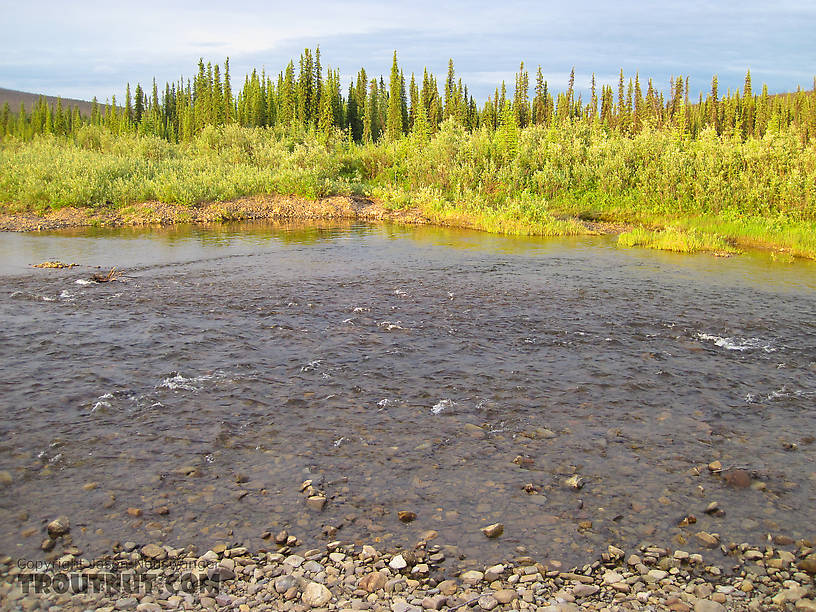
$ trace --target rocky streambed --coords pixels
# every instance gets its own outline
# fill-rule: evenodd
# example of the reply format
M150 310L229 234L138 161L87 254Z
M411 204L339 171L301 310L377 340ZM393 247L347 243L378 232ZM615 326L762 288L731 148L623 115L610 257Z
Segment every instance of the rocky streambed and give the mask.
M777 265L756 255L726 260L620 250L604 238L514 240L454 229L352 224L338 227L285 227L249 224L0 235L0 312L3 414L0 420L0 556L4 554L1 604L12 608L201 606L201 593L173 593L192 563L196 581L224 580L202 603L231 608L318 606L341 608L479 607L603 607L806 609L812 598L816 372L812 313L816 311L816 269L811 264ZM118 568L113 577L147 577L151 567L170 581L132 597L126 590L100 594L80 575L77 592L22 593L27 573L57 560L68 570ZM110 282L92 282L90 273L115 267L125 273ZM31 268L43 260L77 263L73 268ZM456 580L456 591L441 591L446 580Z
M672 610L678 612L717 612L727 610L816 610L816 551L810 542L770 538L760 546L720 542L706 555L649 544L628 551L612 545L598 559L579 567L566 568L556 561L541 562L522 554L507 562L488 566L454 556L457 550L439 539L436 531L427 531L413 547L388 552L338 540L319 548L306 549L297 537L284 531L264 534L270 546L251 552L239 542L222 542L204 552L192 545L180 549L158 543L118 542L111 554L87 560L71 542L70 519L61 516L47 525L48 563L28 563L8 557L0 558L0 598L3 610L83 610L157 612L164 610L265 610L303 612L314 610L367 610L387 612L421 612L425 610L533 610L537 612L568 612L582 610ZM501 537L501 525L482 531L487 538Z

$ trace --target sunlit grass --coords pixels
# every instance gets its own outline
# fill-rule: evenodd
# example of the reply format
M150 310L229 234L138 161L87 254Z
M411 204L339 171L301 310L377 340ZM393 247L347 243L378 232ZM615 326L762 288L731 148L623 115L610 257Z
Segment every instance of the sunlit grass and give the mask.
M478 194L472 194L454 201L447 198L439 190L426 188L410 192L397 188L381 188L373 190L373 195L383 202L386 208L397 211L410 210L436 224L470 228L498 234L525 236L567 236L584 235L596 233L575 219L555 217L543 203L528 196L511 197L499 204L489 202Z
M669 228L661 230L648 230L641 227L619 234L618 241L619 246L628 247L641 247L685 253L710 252L717 254L735 253L740 252L718 235L705 233L694 230L686 230L675 228Z
M123 208L140 202L157 201L185 206L234 200L246 196L276 194L315 199L330 195L367 195L399 214L413 213L434 223L456 225L504 234L561 236L592 233L581 220L647 228L620 239L686 252L757 247L771 248L796 257L816 258L816 147L803 142L796 130L769 131L764 137L744 141L706 131L694 140L670 130L647 130L631 138L584 123L522 129L510 150L497 134L483 128L470 132L448 120L429 141L409 137L393 142L354 144L340 133L327 141L307 132L233 126L205 128L191 143L172 144L155 137L113 134L102 128L86 125L73 137L39 137L28 143L7 139L0 143L0 202L4 211L47 211L67 206Z

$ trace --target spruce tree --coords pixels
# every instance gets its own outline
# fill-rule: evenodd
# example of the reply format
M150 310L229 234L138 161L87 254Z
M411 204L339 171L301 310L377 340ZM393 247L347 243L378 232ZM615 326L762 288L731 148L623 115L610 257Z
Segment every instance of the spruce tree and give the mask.
M544 115L542 123L543 125L547 125L551 124L554 107L552 97L549 91L548 85L548 81L545 79L543 86L544 111Z
M224 103L223 88L221 80L220 69L219 65L215 64L213 68L212 97L212 108L211 123L215 125L224 125L226 112Z
M401 130L402 134L408 133L409 127L409 108L404 74L402 70L400 70L399 79L400 77L400 98L401 120Z
M429 123L432 133L436 132L443 120L444 113L442 104L442 100L440 96L437 82L435 76L431 75L431 86L432 96L429 115Z
M524 63L521 62L518 73L516 74L513 106L516 113L516 117L517 123L520 128L524 128L529 122L529 79L528 74L524 67Z
M267 77L266 86L266 126L276 126L278 113L277 100L277 93L273 83L271 77Z
M224 79L223 90L224 112L224 122L228 124L232 123L234 119L234 113L233 106L234 104L230 78L229 57L226 57L224 65Z
M641 88L639 80L639 73L636 71L635 82L634 113L633 116L633 133L638 134L643 129L644 119L644 102Z
M719 134L720 129L719 120L718 82L717 74L712 77L711 94L710 92L708 122Z
M51 108L45 104L43 99L43 108L42 115L44 120L40 129L40 133L45 134L53 134L53 118Z
M137 124L141 122L142 117L144 113L144 96L143 91L141 86L138 82L135 91L134 115L134 119Z
M540 64L537 69L536 78L535 94L533 102L532 115L532 122L537 125L543 123L545 118L546 97L545 92L545 84ZM496 91L496 96L498 95L498 91Z
M318 122L318 131L324 139L327 142L333 130L334 124L334 118L331 101L332 97L329 90L331 86L328 80L323 85L324 91L321 93Z
M686 128L686 109L685 109L683 92L684 86L684 80L682 76L678 76L674 85L674 94L671 102L674 124L680 132L684 132Z
M461 78L459 78L456 86L454 98L454 117L461 126L466 126L466 115L465 92L466 90L463 85Z
M755 102L753 94L750 70L748 70L745 77L743 92L742 108L743 122L742 121L743 131L743 138L754 135L755 131Z
M602 88L600 120L606 129L612 129L614 121L613 98L611 86L605 85Z
M598 107L598 100L596 88L596 83L595 74L593 71L591 78L591 95L589 108L590 110L590 116L593 120L597 119Z
M1 112L0 110L0 136L4 136L11 133L10 127L11 123L11 110L8 101L5 101L3 107Z
M315 51L313 86L314 96L312 103L312 108L311 112L313 117L317 117L320 106L320 99L323 93L322 78L322 69L320 59L320 49L318 44Z
M499 151L506 162L515 157L518 144L518 127L516 114L513 109L509 101L506 101L501 112L499 122L499 128L496 134Z
M357 98L355 89L353 83L350 83L347 97L346 112L346 121L345 126L352 140L356 142L360 141L361 137L360 122L359 113L357 105Z
M644 123L648 122L655 123L657 119L655 111L656 103L656 98L651 77L648 81L644 112Z
M433 74L429 74L426 66L424 70L422 91L420 93L420 99L422 104L426 110L429 128L432 133L436 131L443 118L443 110L436 80Z
M489 95L481 111L480 120L482 125L488 128L491 132L495 131L497 122L495 114L493 98Z
M363 112L366 104L368 88L368 78L365 69L361 68L357 74L355 86L355 94L359 113Z
M385 84L384 78L381 76L378 84L377 93L378 97L376 106L377 114L378 138L384 134L387 125L388 105L389 98L388 89Z
M455 81L454 65L452 57L449 60L447 78L446 77L444 96L444 120L455 115L454 100L456 86Z
M414 122L415 124L419 104L420 106L419 91L416 82L414 73L412 73L409 88L409 102L410 106L409 110L407 130L409 133L413 130ZM426 115L426 122L427 120L427 113Z
M291 60L286 67L282 81L282 86L279 92L280 104L279 113L281 122L289 128L295 123L297 113L296 108L297 103L296 100L294 69L294 64Z
M111 99L110 105L108 105L106 115L106 126L110 131L115 131L118 124L118 116L116 100L116 96L114 94ZM51 119L51 116L49 112L48 118Z
M15 135L22 140L28 136L28 118L25 104L21 101L17 116L17 124L15 130ZM94 103L96 103L96 98L94 98Z
M342 127L345 123L344 105L341 91L340 76L340 71L338 69L334 71L329 70L329 80L330 86L328 90L332 99L330 101L332 112L334 127Z
M632 125L634 89L631 77L628 81L627 86L626 101L624 109L624 127L625 133L630 134L632 133Z
M430 128L426 111L424 105L420 103L417 107L412 128L412 135L418 142L423 143L428 141L430 137Z
M296 97L297 117L299 124L306 128L310 127L314 124L313 107L315 102L314 85L314 63L311 50L307 48L301 55L299 66L299 74L297 82L297 93Z
M131 84L127 83L126 92L126 105L125 109L126 117L129 122L133 122L133 114L132 97L131 92L130 85Z
M377 99L377 83L376 79L371 79L369 86L369 92L366 98L366 103L363 116L363 136L362 138L364 142L373 142L377 140L379 133L377 122L378 118Z
M53 133L56 135L65 135L67 126L63 112L62 100L58 96L56 108L54 112Z

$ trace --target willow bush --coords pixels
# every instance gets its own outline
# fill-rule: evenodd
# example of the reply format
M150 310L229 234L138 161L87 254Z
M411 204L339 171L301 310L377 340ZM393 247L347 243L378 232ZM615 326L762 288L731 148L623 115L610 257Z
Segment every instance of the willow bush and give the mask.
M175 144L151 135L115 134L98 125L83 126L72 136L41 135L25 142L8 137L0 144L0 199L6 209L40 211L68 206L120 206L151 200L187 205L261 194L286 194L314 198L337 194L373 194L395 207L416 206L440 220L469 217L474 227L509 233L577 233L581 226L572 221L563 226L566 217L620 222L658 229L671 225L716 233L729 240L749 244L773 243L807 256L813 249L812 229L816 223L816 147L792 129L769 130L761 137L744 139L719 135L707 128L695 139L671 129L645 129L631 137L582 122L565 123L556 127L532 126L512 132L479 128L469 132L453 119L443 122L435 135L422 137L414 134L392 141L363 144L351 143L339 130L327 138L315 132L236 126L207 126L189 142Z

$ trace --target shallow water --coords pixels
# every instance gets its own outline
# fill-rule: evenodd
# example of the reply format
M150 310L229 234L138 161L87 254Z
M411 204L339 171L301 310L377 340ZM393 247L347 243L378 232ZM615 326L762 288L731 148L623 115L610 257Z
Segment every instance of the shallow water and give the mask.
M761 542L767 533L816 538L812 517L816 500L816 267L813 263L777 264L761 252L728 259L616 248L611 238L518 239L457 230L359 225L312 227L243 224L158 230L90 230L41 234L0 234L0 469L9 471L15 482L0 493L0 553L38 557L44 519L67 513L76 545L91 555L121 541L211 544L221 540L263 548L262 531L286 528L309 544L325 541L323 526L341 527L334 538L411 546L429 528L468 557L490 562L525 552L539 559L581 562L611 543L627 546L650 541L695 551L694 531L720 532L725 540ZM750 471L767 489L734 489L704 469L699 476L692 469L714 460ZM309 477L330 499L323 513L307 510L299 485ZM84 283L97 266L125 270L121 283ZM70 270L35 270L28 266L50 258L81 264ZM497 521L506 524L502 538L488 541L478 528ZM587 483L577 492L562 483L575 472ZM405 525L396 520L399 509L417 512L416 522ZM703 513L712 500L727 512L720 518ZM699 520L689 528L676 526L690 512ZM142 517L128 516L127 508L140 508Z

